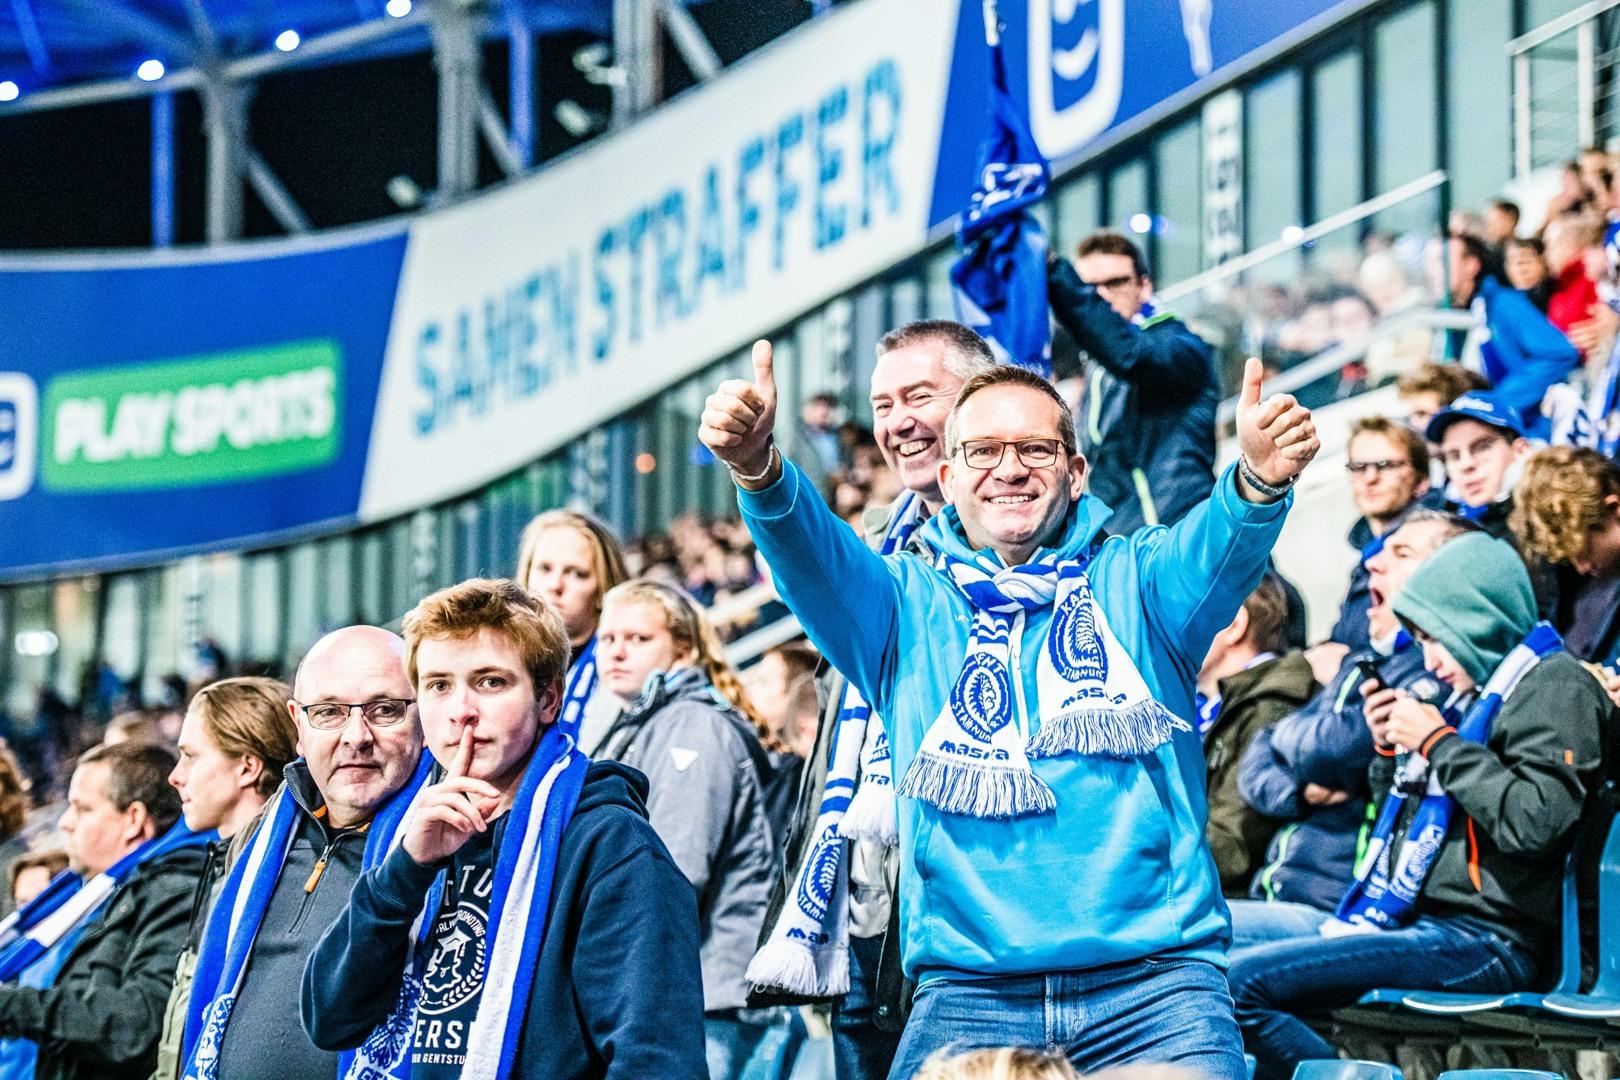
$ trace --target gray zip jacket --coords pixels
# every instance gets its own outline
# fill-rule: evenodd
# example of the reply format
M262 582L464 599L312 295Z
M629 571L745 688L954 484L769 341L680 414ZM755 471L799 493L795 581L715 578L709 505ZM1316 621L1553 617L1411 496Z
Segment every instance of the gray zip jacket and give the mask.
M721 699L700 669L684 668L669 675L654 675L640 700L626 709L604 738L594 758L620 761L641 771L649 778L648 814L653 827L697 893L705 1014L737 1009L745 1006L748 989L744 974L759 937L769 893L774 852L763 798L762 779L771 766L748 721Z

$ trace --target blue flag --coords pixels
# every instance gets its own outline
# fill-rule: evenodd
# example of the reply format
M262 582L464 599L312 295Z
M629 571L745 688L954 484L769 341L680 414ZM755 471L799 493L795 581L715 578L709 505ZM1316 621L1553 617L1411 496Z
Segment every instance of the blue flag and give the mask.
M958 320L982 334L1000 361L1027 368L1051 377L1050 333L1046 279L1047 239L1028 207L1046 194L1050 170L1034 141L1019 108L1008 91L1005 63L993 4L985 4L987 42L991 52L990 134L981 148L978 181L958 227L959 256L950 271Z

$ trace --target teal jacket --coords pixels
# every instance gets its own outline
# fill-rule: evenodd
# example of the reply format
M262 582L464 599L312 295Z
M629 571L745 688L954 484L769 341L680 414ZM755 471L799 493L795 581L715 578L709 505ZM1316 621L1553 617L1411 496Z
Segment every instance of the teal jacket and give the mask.
M1192 956L1224 965L1230 926L1216 870L1205 840L1204 760L1192 727L1145 759L1121 760L1069 755L1031 762L1057 797L1056 813L1001 822L944 814L926 803L899 800L904 970L913 977L1003 975L1085 969L1151 957ZM881 558L829 510L808 479L789 463L782 480L758 492L738 493L744 520L771 569L778 591L820 651L870 699L888 727L897 785L944 704L963 662L973 613L949 580L912 554ZM1154 695L1175 714L1193 721L1193 681L1215 633L1227 626L1264 571L1290 501L1261 506L1241 499L1230 468L1210 496L1173 527L1154 526L1100 543L1089 570L1097 601ZM1110 513L1106 506L1088 495L1074 507L1058 550L1065 557L1086 550ZM1029 613L1020 651L1025 702L1037 703L1036 665L1051 615L1048 610ZM970 556L954 507L946 507L921 533L933 548Z

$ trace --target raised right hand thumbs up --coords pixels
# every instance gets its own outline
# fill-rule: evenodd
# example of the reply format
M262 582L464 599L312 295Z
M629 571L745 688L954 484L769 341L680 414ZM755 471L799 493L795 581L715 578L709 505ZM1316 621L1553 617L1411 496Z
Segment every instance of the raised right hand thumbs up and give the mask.
M770 342L762 340L755 343L752 354L754 381L726 380L707 400L701 418L699 438L715 455L745 477L765 474L771 465L771 441L777 401Z

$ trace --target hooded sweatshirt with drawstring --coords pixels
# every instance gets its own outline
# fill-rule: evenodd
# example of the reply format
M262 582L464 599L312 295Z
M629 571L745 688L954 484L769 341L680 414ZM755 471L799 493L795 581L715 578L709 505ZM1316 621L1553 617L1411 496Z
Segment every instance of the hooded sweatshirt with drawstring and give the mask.
M1545 964L1557 939L1564 863L1584 816L1593 810L1601 776L1602 729L1611 706L1599 683L1569 654L1560 650L1543 658L1506 698L1484 745L1467 741L1441 726L1426 741L1430 770L1457 805L1449 831L1423 887L1417 910L1423 914L1485 922L1500 936L1520 944ZM1452 539L1420 566L1393 601L1393 612L1413 630L1443 645L1479 688L1536 624L1536 605L1528 575L1517 553L1506 543L1481 533Z

